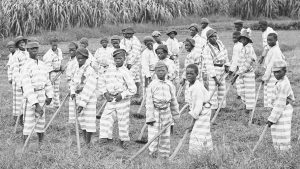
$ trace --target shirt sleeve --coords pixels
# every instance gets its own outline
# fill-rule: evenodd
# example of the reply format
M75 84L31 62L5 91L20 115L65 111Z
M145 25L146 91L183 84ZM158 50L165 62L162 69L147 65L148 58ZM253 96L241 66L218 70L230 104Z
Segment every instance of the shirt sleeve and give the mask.
M134 39L133 42L131 51L129 53L128 60L128 64L137 64L139 63L140 55L141 46L140 42L136 39Z
M27 98L29 105L33 105L40 102L38 100L38 96L34 91L34 87L32 85L30 75L30 69L28 68L24 68L22 73L23 77L22 80L24 96Z
M271 114L268 119L268 121L270 121L274 123L276 123L282 115L286 106L286 102L288 94L288 89L290 89L285 87L279 86L275 86L279 88L277 88L277 96L275 96L275 99L273 104L273 108L271 112Z
M193 107L191 109L189 113L194 119L198 119L200 114L202 110L203 102L203 92L202 94L201 90L196 90L192 92L192 99L191 97Z
M92 72L94 73L90 73L90 74L87 78L86 84L84 86L82 92L79 93L80 99L78 102L78 105L83 107L84 109L88 103L89 103L90 99L95 92L97 85L97 78L96 73Z
M126 73L124 70L123 77L125 82L127 86L127 90L123 91L121 94L123 99L129 98L129 97L134 95L136 93L137 89L137 88L134 81L132 75L128 72L130 71L126 71Z
M247 72L247 71L251 69L254 64L256 59L256 55L253 49L254 48L248 48L247 50L246 48L246 53L243 54L246 55L243 63L241 63L240 67L239 65L239 69L238 73L240 74L243 74Z
M156 120L155 121L154 110L155 112L153 101L152 91L152 87L153 83L151 83L146 90L146 122L155 122Z

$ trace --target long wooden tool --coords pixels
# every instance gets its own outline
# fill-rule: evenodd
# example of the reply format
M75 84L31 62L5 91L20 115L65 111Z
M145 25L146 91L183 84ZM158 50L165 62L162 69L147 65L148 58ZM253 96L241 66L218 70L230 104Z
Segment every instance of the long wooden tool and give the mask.
M256 94L255 102L254 106L255 105L251 113L250 119L248 123L249 127L252 123L252 122L254 115L256 107L257 101L258 101L259 93L260 90L262 85L263 85L263 81L262 84L261 82L258 88L258 90Z
M263 139L264 135L265 135L268 128L268 124L267 126L266 124L261 135L260 136L259 140L258 141L254 147L251 153L251 154L255 154L254 153Z
M25 149L26 148L33 133L37 125L39 120L40 120L42 116L41 116L37 118L35 123L29 135L26 140L22 149L22 155L24 153ZM43 111L45 106L45 105L45 103L42 107ZM45 115L45 112L44 113Z
M185 131L184 136L182 138L179 142L179 143L175 149L173 153L169 158L169 160L171 160L172 161L179 151L183 144L183 143L186 139L188 135L189 131L189 129L188 129L186 130Z
M15 124L13 133L15 133L16 134L19 121L20 121L21 116L23 113L24 112L26 112L27 108L27 99L25 99L25 103L23 100L23 104L25 104L25 108L23 109L22 107L22 111L24 111L20 113L20 115L18 115L17 120Z
M172 122L170 122L158 133L149 141L148 142L148 143L141 148L138 152L131 157L130 156L129 161L132 161L134 159L140 154L147 149L148 146L157 138L166 130L172 125Z
M107 103L107 100L105 100L105 101L102 105L98 111L96 115L96 118L99 119L101 118L100 115L101 112Z
M54 114L53 115L50 120L48 124L46 125L45 130L46 131L49 127L52 122L56 116L60 111L62 108L62 107L66 101L66 100L70 95L70 94L69 92L63 100L61 104Z
M75 97L74 99L74 103L75 107L74 105L75 119L75 127L76 133L77 147L77 151L79 156L81 156L81 148L79 134L79 126L78 128L79 123L78 122L77 111L76 106L77 108L76 99Z

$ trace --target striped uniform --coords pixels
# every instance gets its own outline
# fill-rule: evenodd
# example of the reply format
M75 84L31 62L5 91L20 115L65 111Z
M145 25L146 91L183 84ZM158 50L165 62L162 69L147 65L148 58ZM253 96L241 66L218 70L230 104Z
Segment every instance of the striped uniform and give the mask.
M276 82L274 93L274 99L273 97L272 102L273 108L271 114L267 120L276 123L271 126L271 132L273 144L275 149L278 150L285 151L291 148L290 142L291 140L291 125L293 109L292 105L287 102L287 99L291 100L295 100L293 92L288 78L285 76L284 78Z
M49 73L50 79L53 85L54 91L54 95L53 99L51 103L54 107L59 107L60 104L59 95L60 77L59 77L54 81L53 81L56 75L61 73L57 70L60 70L62 60L63 60L62 52L61 49L57 48L57 51L54 51L51 49L48 50L43 57L43 60L45 63L50 69L49 68ZM58 72L55 72L56 71Z
M276 46L271 47L268 52L266 57L265 58L264 66L266 70L262 78L265 82L264 85L264 107L272 107L271 102L271 98L273 98L273 92L275 85L276 81L277 81L272 72L273 63L276 61L283 60L285 60L285 57L281 51L278 45L274 45Z
M176 70L176 78L178 81L179 77L179 73L180 67L179 58L180 48L182 45L181 41L180 43L175 37L174 39L168 38L166 42L165 42L167 46L168 50L168 54L171 55L175 55L176 57L174 58L174 62L176 67L175 72Z
M194 155L198 155L202 153L205 149L208 150L212 150L213 146L212 139L210 131L210 122L211 110L208 106L206 109L203 105L208 101L209 97L209 93L205 88L202 83L198 80L196 80L194 84L188 87L186 91L185 92L185 97L186 101L189 105L189 110L190 108L189 114L196 120L190 136L189 147L189 153Z
M120 43L120 46L125 49L128 54L127 59L127 64L133 65L132 66L130 70L134 78L134 81L137 83L141 82L140 75L140 60L141 48L141 44L137 37L134 36L130 39L123 38Z
M235 72L237 70L239 58L239 55L243 47L243 44L239 42L238 42L234 44L232 58L231 62L230 69L231 72ZM237 95L240 96L241 96L241 84L242 82L239 77L236 81Z
M185 59L184 68L182 75L182 78L185 79L186 79L186 70L187 66L191 64L195 64L198 65L199 73L198 78L202 83L202 76L203 62L202 51L198 48L193 48L191 52L189 52Z
M263 51L262 55L265 56L266 56L266 55L268 52L270 48L270 47L267 42L267 38L270 33L274 33L277 34L271 27L267 27L266 30L262 33L262 37L263 43L262 41L263 47ZM278 42L277 43L278 45Z
M227 65L229 61L228 60L227 51L225 47L221 41L217 40L217 43L219 47L219 49L212 45L208 43L206 45L204 48L203 54L205 67L207 71L209 84L209 92L211 92L212 93L216 86L215 82L213 78L215 76L218 80L222 74L225 70L224 65ZM224 78L220 81L221 85L217 87L217 91L214 94L211 101L212 107L210 108L215 109L217 109L218 108L221 101L225 94L226 87L226 83ZM226 98L223 103L222 108L226 108Z
M76 57L72 58L68 61L68 64L66 70L66 76L69 88L70 90L71 86L71 81L73 78L77 68L78 68L78 63ZM75 106L74 102L69 96L69 121L67 122L71 123L75 123L75 111L74 113Z
M166 58L163 60L158 60L164 62L166 64L168 68L168 74L167 74L166 78L175 84L174 82L176 79L176 66L173 60L169 59L170 58ZM157 78L156 74L155 77L156 78Z
M130 118L129 120L130 108L130 97L134 95L137 89L132 76L129 70L124 66L118 68L114 65L110 65L110 66L104 74L102 78L100 78L99 84L99 88L103 94L107 92L112 95L116 95L120 92L122 96L122 100L118 102L113 101L106 104L105 108L100 120L100 133L99 138L105 138L112 139L114 121L117 120L119 129L119 136L120 140L125 141L130 141L129 132L129 126Z
M147 89L146 100L146 122L154 122L153 126L148 125L148 140L152 139L162 128L172 121L172 117L175 118L179 118L179 106L176 97L175 90L175 86L168 80L163 81L158 79L152 81ZM168 157L170 152L170 128L168 128L160 137L150 144L149 149L151 154L159 150L161 157Z
M147 77L148 78L153 76L155 71L155 66L159 59L157 55L155 54L154 50L150 50L147 48L142 52L141 57L142 72L142 76L145 77Z
M23 99L23 94L21 86L22 86L22 78L23 78L21 73L23 68L25 64L29 58L29 53L26 51L22 51L18 49L14 54L11 63L11 71L12 79L13 91L15 91L13 102L13 105L15 110L13 113L13 115L17 116L21 114L22 112L22 104L24 104Z
M70 88L71 90L71 94L75 94L76 89L83 89L76 96L76 100L77 106L79 106L84 107L82 111L79 115L78 120L80 124L82 130L86 130L86 132L96 132L96 107L97 99L96 95L97 79L97 75L93 68L91 66L87 59L86 63L80 67L77 67L73 79L72 79Z
M239 54L238 63L238 70L237 74L239 74L239 84L241 88L240 93L241 99L245 102L246 108L246 109L250 110L254 109L255 105L255 80L254 65L257 58L254 50L252 44L251 45L250 43L245 46L243 46Z
M107 69L109 65L114 64L114 60L112 56L113 50L113 48L109 47L104 48L102 47L98 49L97 49L94 55L96 63L97 63L98 68L98 72L96 72L100 75L103 74L106 69Z
M22 73L23 78L22 81L24 93L24 96L27 100L27 107L26 112L24 112L25 123L24 126L23 131L23 135L29 135L36 121L35 114L35 108L34 104L39 103L40 106L43 106L45 104L46 96L51 99L53 96L53 87L50 80L49 75L49 68L44 62L39 60L35 60L30 58L24 66L24 70L23 68ZM44 114L39 120L35 129L35 132L39 133L43 133L44 132L45 122L45 112Z

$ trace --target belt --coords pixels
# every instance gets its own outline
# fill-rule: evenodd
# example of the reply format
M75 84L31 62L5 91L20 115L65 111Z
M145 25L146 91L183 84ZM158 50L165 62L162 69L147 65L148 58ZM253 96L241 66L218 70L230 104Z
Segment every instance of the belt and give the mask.
M167 107L161 107L163 108L159 107L153 106L157 109L160 110L165 110L169 108Z
M214 66L219 67L223 67L224 64L214 64Z
M168 103L161 105L163 104L155 104L154 102L154 107L160 110L164 110L168 109L168 108L170 104Z
M34 91L35 92L44 90L44 88L38 89L35 88Z

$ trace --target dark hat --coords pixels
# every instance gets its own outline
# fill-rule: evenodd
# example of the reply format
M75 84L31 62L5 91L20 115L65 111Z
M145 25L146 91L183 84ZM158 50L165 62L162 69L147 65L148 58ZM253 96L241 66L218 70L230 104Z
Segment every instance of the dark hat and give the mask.
M119 54L124 53L126 56L126 52L127 53L125 49L118 49L113 52L113 57L114 57Z
M242 25L243 25L243 21L241 20L237 20L233 22L235 23L233 24Z
M100 41L100 43L103 42L106 42L104 41L109 42L108 38L106 37L102 38Z
M189 42L194 48L195 46L195 40L191 38L187 38L185 42Z
M247 38L248 40L249 38L250 43L254 43L253 42L250 36L250 32L246 29L245 29L243 30L242 30L241 34L238 39L239 40L243 37Z
M207 39L214 34L218 32L217 31L213 29L209 29L211 30L208 30L206 34L207 38Z
M77 49L76 54L76 55L80 54L86 57L87 59L89 57L89 53L87 49L81 47Z
M70 42L68 46L69 50L70 48L74 48L77 49L78 47L77 43L73 42Z
M129 28L125 28L127 29L123 32L126 34L134 34L135 32L133 28L131 27L127 27Z
M267 21L265 20L260 20L259 23L261 25L268 25Z
M173 34L177 35L177 31L173 29L167 32L168 37L170 35L168 34L175 33Z
M29 42L27 45L27 49L38 48L39 48L39 43L37 42Z
M155 49L155 53L158 49L163 49L164 51L168 53L168 50L167 45L161 44Z

